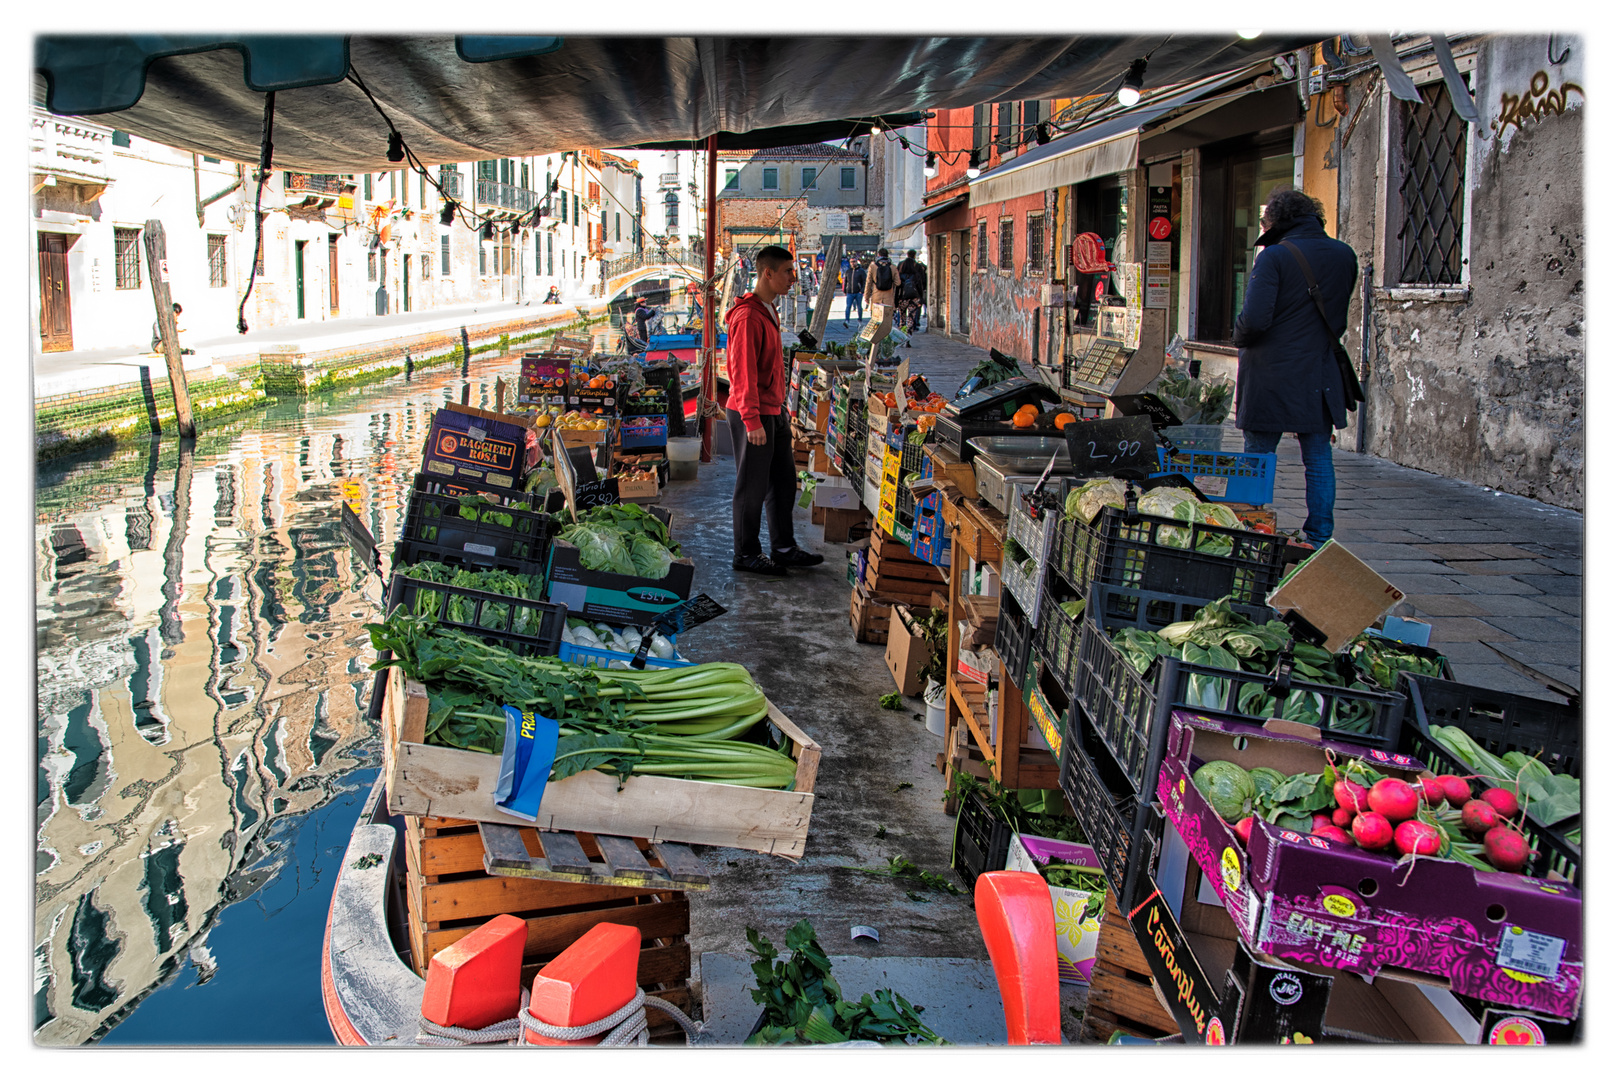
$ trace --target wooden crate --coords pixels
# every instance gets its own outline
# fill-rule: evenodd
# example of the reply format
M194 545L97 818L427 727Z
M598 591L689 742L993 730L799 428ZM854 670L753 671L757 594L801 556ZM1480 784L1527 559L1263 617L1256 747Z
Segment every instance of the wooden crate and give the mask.
M886 645L893 605L883 602L868 591L862 582L851 590L850 609L850 619L856 642Z
M521 977L526 987L543 967L595 925L605 922L636 927L643 937L637 975L640 987L690 1013L690 907L685 893L491 876L482 871L482 844L474 821L405 815L406 899L412 965L424 978L432 957L500 913L522 918L528 926ZM678 1028L674 1019L656 1010L647 1014L653 1034ZM588 834L578 837L588 853L594 842Z
M1114 1031L1145 1038L1158 1038L1178 1033L1178 1025L1164 1006L1155 987L1147 961L1124 913L1119 910L1114 892L1108 889L1080 1041L1106 1042Z
M981 500L969 499L962 502L956 519L953 537L955 557L964 557L997 565L1001 562L1006 526L1006 518Z
M513 825L741 848L794 857L802 856L814 800L814 787L821 747L770 703L767 718L798 765L794 788L786 792L658 777L633 776L624 781L593 769L547 785L537 821L527 821L495 808L494 798L502 757L424 744L428 702L425 688L393 667L389 669L383 712L384 769L387 775L388 808L391 813L494 821Z

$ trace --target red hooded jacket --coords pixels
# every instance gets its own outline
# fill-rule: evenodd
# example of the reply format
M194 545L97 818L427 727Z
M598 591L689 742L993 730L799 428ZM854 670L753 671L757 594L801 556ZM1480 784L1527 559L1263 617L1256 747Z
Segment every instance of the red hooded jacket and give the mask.
M726 316L727 342L727 370L730 386L727 407L739 413L748 432L762 429L761 416L781 414L786 391L780 325L774 310L749 292L736 301Z

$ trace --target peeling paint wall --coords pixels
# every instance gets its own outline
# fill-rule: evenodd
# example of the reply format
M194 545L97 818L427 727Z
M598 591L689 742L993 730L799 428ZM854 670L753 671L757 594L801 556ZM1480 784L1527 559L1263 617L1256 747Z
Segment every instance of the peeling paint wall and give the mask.
M1469 287L1439 298L1394 288L1379 288L1372 304L1372 371L1367 426L1367 448L1393 461L1573 509L1584 503L1585 248L1582 176L1584 172L1582 39L1561 35L1490 37L1479 44L1472 86L1482 123L1471 131ZM1354 245L1363 263L1376 247L1376 202L1386 198L1390 237L1398 230L1398 200L1378 191L1380 141L1368 132L1353 139L1342 160L1344 239ZM1358 356L1360 316L1356 300L1346 344ZM1393 285L1390 269L1379 280Z
M1044 352L1049 309L1040 308L1041 287L1051 281L1048 271L1055 219L1055 191L1048 191L1014 200L972 208L972 261L976 268L977 219L988 220L989 268L975 271L971 294L971 344L984 348L994 348L1021 361L1036 360L1049 362ZM1045 212L1045 257L1038 266L1029 263L1027 217L1030 212ZM998 269L1001 218L1012 218L1012 270Z

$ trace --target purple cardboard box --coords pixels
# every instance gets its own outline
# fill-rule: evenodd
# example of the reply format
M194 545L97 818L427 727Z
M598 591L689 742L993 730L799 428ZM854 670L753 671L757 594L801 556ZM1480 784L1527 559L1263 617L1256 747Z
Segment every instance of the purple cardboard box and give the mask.
M434 412L424 451L423 472L439 480L458 481L496 491L511 491L518 488L526 472L528 421L525 417L500 414L447 402Z
M1578 1015L1584 970L1580 892L1568 884L1501 872L1485 872L1448 860L1424 859L1399 864L1392 855L1373 853L1255 821L1246 850L1193 784L1190 776L1207 760L1231 760L1248 769L1269 765L1288 775L1321 769L1328 749L1338 758L1363 757L1382 773L1412 779L1423 770L1414 759L1318 738L1318 730L1275 721L1262 725L1205 717L1186 710L1174 710L1156 794L1165 815L1177 829L1249 946L1270 956L1374 976L1384 967L1446 978L1452 992L1564 1019Z
M1058 976L1061 981L1088 984L1091 978L1104 911L1091 916L1086 915L1092 893L1046 883L1051 895L1054 913ZM1038 873L1038 868L1053 861L1101 870L1100 861L1090 846L1026 834L1014 834L1008 851L1006 869Z

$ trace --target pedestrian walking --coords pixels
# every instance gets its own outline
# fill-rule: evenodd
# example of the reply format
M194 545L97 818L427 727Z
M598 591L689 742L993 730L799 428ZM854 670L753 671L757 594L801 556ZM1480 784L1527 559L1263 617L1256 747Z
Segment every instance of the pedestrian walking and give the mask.
M864 291L866 283L866 267L856 259L851 266L844 269L843 284L845 295L845 314L842 323L847 327L851 311L856 318L864 318Z
M777 298L789 292L797 281L797 268L788 250L771 244L757 252L758 276L754 291L744 294L726 314L728 373L730 385L726 416L738 473L732 501L734 570L783 577L789 568L822 564L825 557L804 551L796 545L792 516L796 499L797 477L788 418L782 410L786 392L780 323L773 306ZM758 533L766 511L771 547L769 555L762 550Z
M1338 362L1339 340L1346 328L1348 304L1357 275L1357 259L1351 246L1326 235L1322 204L1302 192L1286 189L1273 192L1260 218L1259 251L1233 337L1239 352L1236 426L1242 430L1247 453L1273 453L1285 432L1297 435L1305 471L1307 516L1302 533L1309 544L1320 546L1332 537L1335 482L1331 443L1333 430L1347 427L1346 411L1355 409L1359 386L1351 365Z
M926 282L925 268L916 259L916 250L907 250L905 259L897 269L899 283L897 294L897 320L907 333L914 334L919 323L922 303L925 296Z
M866 304L883 304L892 310L895 304L898 285L898 278L895 267L889 260L887 248L879 248L876 260L868 269L864 294Z

